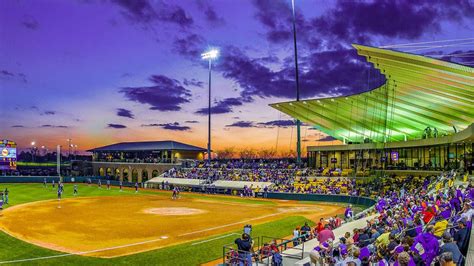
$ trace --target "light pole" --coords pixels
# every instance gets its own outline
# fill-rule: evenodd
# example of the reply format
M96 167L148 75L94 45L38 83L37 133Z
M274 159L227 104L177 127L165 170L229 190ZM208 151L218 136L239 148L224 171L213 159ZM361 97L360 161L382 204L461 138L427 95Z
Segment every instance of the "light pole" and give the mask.
M34 141L32 141L31 144L31 150L32 158L32 162L35 162L35 152L36 148L35 146L36 142Z
M296 92L296 101L300 101L299 80L299 75L297 53L296 29L295 16L295 5L294 0L292 0L292 6L293 28L293 36L294 48L295 70ZM299 119L296 120L297 134L297 165L301 164L301 140L300 125L301 123Z
M67 139L68 143L68 160L71 155L71 143L72 139L70 138Z
M208 140L207 149L208 157L207 159L210 166L211 160L211 77L212 59L218 58L219 52L217 49L212 49L200 55L203 60L208 60L209 64L209 79L208 84L209 88L208 99Z

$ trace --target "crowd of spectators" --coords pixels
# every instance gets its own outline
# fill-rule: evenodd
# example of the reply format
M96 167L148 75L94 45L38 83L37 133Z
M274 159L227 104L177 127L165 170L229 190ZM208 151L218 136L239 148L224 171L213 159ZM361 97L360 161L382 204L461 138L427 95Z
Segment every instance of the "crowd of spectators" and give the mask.
M374 178L369 178L359 179L344 177L314 177L318 174L308 169L277 168L277 166L288 165L284 161L267 164L254 162L255 163L247 163L236 161L231 164L227 163L220 164L216 163L213 167L202 167L202 165L196 165L191 168L174 168L164 173L162 177L169 178L181 178L206 180L210 183L217 180L236 181L263 182L272 182L271 186L267 186L255 184L248 187L242 194L245 196L252 196L259 192L280 192L314 194L328 194L360 196L366 196L373 197L395 189L400 189L400 184L404 184L403 189L408 190L429 184L432 176L425 177L409 175L405 176L398 176L394 175ZM247 168L234 168L237 166Z
M285 159L286 160L276 160L254 159L231 159L227 160L217 160L209 162L207 161L183 161L183 168L200 168L223 169L290 169L307 168L304 166L299 168L296 162Z
M333 236L318 239L320 243L309 253L312 263L319 265L432 265L432 262L437 262L441 265L464 265L469 241L469 233L472 226L472 218L474 214L474 187L472 183L465 187L454 187L453 176L448 176L446 183L434 182L431 188L428 183L418 188L395 190L378 197L375 209L377 213L376 218L368 220L365 227L356 229L352 232L346 232L344 236L337 241ZM326 225L326 229L332 230L332 225ZM429 194L429 189L435 192Z
M393 186L390 182L382 183L380 189L387 185L391 190L381 191L377 199L377 203L371 213L365 215L373 215L362 228L355 228L338 239L335 236L333 230L345 222L350 222L353 218L351 206L347 207L343 219L337 216L324 220L322 217L315 227L310 227L307 223L301 227L295 228L291 242L293 247L311 239L317 239L318 243L310 252L311 265L334 265L338 266L349 265L394 265L398 266L433 265L465 265L465 258L468 249L470 232L474 213L474 186L472 182L463 187L454 185L455 172L451 172L435 179L428 179L416 185ZM258 258L281 257L282 244L274 240L270 243L265 243L254 256Z

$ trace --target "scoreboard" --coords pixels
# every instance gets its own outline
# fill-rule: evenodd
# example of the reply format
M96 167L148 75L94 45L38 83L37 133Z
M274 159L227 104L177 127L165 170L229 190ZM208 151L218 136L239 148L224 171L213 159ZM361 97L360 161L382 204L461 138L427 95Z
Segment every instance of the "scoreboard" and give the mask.
M7 140L1 140L0 143L0 170L16 170L17 154L17 146L15 142Z

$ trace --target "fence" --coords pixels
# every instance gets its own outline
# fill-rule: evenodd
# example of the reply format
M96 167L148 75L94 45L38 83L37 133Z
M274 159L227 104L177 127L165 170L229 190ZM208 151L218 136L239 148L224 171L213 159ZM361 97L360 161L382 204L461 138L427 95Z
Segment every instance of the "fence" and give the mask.
M304 255L304 244L308 237L308 235L304 235L294 238L278 238L266 236L262 236L252 239L254 242L252 252L243 251L237 249L235 244L223 245L223 265L238 265L241 261L244 265L246 260L251 258L253 265L272 265L272 257L277 253L283 256L290 257L297 259L302 259ZM302 251L296 254L293 252L289 254L284 253L290 249L297 249Z
M376 202L375 200L367 197L354 196L344 195L320 194L297 194L289 193L271 192L267 192L267 198L279 199L290 200L307 201L328 202L345 203L350 204L361 205L369 207L374 205Z

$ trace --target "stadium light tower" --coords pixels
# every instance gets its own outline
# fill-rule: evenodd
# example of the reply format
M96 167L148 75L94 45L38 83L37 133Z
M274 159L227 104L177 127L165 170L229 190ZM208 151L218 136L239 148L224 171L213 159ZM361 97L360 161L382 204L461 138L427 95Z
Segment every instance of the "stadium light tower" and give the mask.
M200 55L203 60L208 60L209 64L209 75L208 88L209 86L208 99L208 138L207 151L208 155L207 159L210 166L211 160L211 76L212 60L217 58L219 54L219 50L215 49L212 49Z
M35 144L36 146L36 142L34 141L32 141L31 144L31 150L32 158L32 162L35 162L35 158L36 148Z
M71 143L72 139L70 138L67 139L68 143L68 160L71 155L71 149L72 145L71 147L72 144Z
M297 55L297 51L296 30L296 25L295 20L296 22L295 11L295 5L294 0L292 0L292 14L293 22L292 20L293 30L293 36L294 50L295 70L296 92L296 101L300 101L299 79L298 59ZM300 165L301 163L301 138L300 127L301 123L299 119L296 120L297 134L297 164Z

